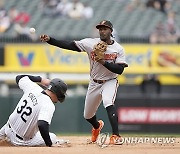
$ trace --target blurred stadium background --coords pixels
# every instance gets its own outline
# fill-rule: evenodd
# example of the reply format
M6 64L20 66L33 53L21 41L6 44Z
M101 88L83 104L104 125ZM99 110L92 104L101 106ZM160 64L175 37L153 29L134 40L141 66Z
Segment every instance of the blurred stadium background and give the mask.
M51 130L60 133L79 133L90 132L90 126L83 118L83 114L84 100L87 88L89 77L89 64L86 54L79 54L50 46L40 42L38 38L40 34L47 34L58 39L77 40L87 37L98 37L98 31L93 27L103 19L110 20L114 26L113 34L118 42L125 48L126 54L126 59L129 66L119 78L120 87L119 87L116 100L116 106L119 117L119 128L120 132L160 133L180 133L180 48L179 44L180 40L180 0L75 0L0 0L0 127L4 125L8 117L13 110L22 94L15 83L14 79L17 74L35 74L51 78L58 77L66 81L69 87L66 103L57 105L56 111L52 123ZM105 109L101 105L98 113L98 117L103 119L106 124L104 131L111 131ZM29 34L29 28L33 26L36 30L36 34Z

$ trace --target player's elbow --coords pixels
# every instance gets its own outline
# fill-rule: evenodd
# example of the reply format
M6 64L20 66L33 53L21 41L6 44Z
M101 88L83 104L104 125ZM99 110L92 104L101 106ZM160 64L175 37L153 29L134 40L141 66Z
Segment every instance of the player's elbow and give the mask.
M16 83L18 84L20 79L25 76L23 75L17 75L16 78Z
M123 67L122 69L118 70L117 74L121 75L123 73L124 69Z
M112 68L112 72L120 75L123 73L124 69L124 67L118 64L117 67L116 66L113 70Z

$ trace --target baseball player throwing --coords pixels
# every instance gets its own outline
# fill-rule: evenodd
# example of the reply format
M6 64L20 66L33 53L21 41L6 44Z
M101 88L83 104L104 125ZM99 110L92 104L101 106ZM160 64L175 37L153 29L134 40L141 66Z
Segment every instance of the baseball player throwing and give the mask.
M0 140L6 137L8 141L10 141L13 145L24 146L44 146L59 146L59 142L61 144L54 133L49 133L49 126L55 110L55 105L53 104L59 102L57 101L63 102L65 98L65 94L67 89L67 85L61 80L56 78L52 80L44 79L39 76L23 75L19 75L15 78L17 83L24 93L13 112L10 116L7 122L0 130ZM37 84L34 82L40 82L44 86L49 87L44 90Z
M101 120L98 121L96 117L96 112L102 100L104 106L106 109L112 129L112 135L110 138L110 144L118 144L121 139L118 128L118 118L115 110L114 103L116 95L118 84L117 78L118 74L123 74L124 68L128 66L125 61L125 55L123 47L116 42L116 41L111 38L113 29L113 26L110 21L102 20L96 27L99 31L100 38L86 38L79 41L71 41L73 42L62 40L57 40L47 35L41 35L40 37L41 41L46 42L49 44L62 48L76 51L80 52L85 51L88 55L90 63L90 81L87 92L85 101L84 112L84 118L93 126L92 131L92 136L91 141L94 142L96 141L99 134L105 123Z

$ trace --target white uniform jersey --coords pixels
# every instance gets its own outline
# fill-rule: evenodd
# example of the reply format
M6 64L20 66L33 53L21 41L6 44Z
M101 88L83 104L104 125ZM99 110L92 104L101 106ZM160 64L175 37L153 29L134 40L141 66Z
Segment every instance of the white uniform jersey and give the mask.
M31 138L36 134L39 129L38 130L37 122L38 120L42 120L47 121L50 125L55 109L55 107L49 96L46 95L41 93L43 90L39 85L33 82L26 76L26 77L21 78L19 81L19 86L23 91L24 93L22 97L18 103L15 109L9 118L9 123L13 131L14 132L20 136L26 139L30 139Z
M92 79L101 80L107 80L115 78L119 75L110 71L101 64L95 61L94 58L94 52L92 52L93 50L94 45L101 41L100 38L87 38L79 41L74 41L77 47L82 51L83 51L87 52L90 62L90 76ZM114 42L112 45L108 45L107 49L105 53L105 60L109 62L117 63L121 63L126 64L125 60L125 56L123 47L114 40Z

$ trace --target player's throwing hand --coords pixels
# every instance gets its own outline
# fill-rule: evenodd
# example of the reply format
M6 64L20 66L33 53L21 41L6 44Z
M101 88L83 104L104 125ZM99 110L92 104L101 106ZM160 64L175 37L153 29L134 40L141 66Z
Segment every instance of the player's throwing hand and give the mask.
M50 40L50 37L47 35L43 35L45 34L41 35L40 34L40 39L42 42L46 42Z

